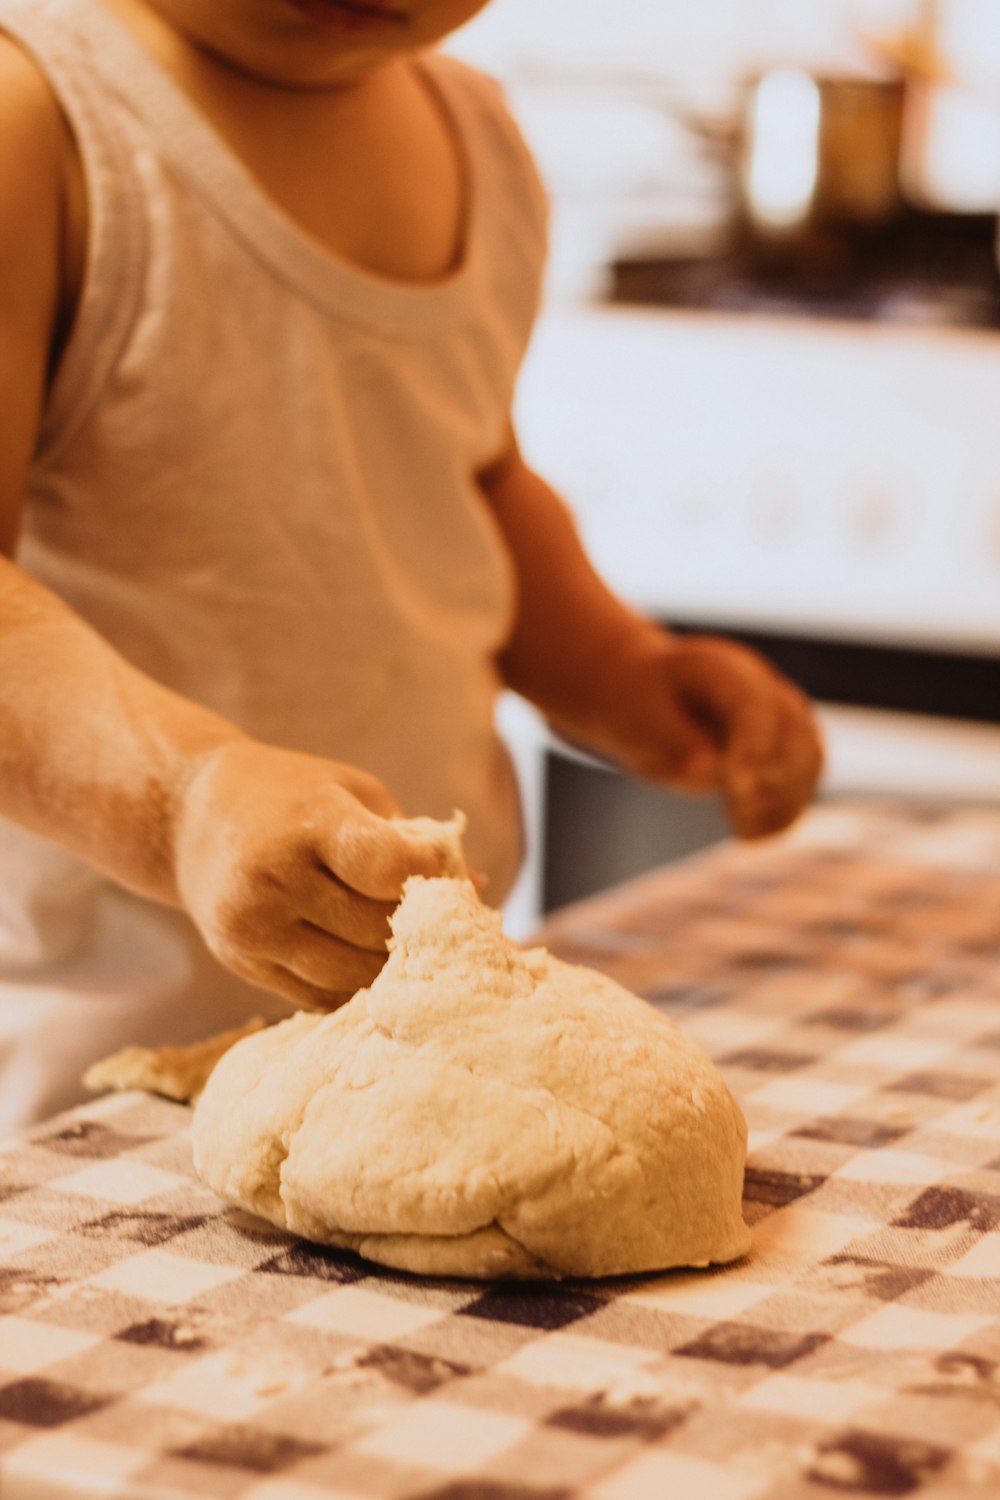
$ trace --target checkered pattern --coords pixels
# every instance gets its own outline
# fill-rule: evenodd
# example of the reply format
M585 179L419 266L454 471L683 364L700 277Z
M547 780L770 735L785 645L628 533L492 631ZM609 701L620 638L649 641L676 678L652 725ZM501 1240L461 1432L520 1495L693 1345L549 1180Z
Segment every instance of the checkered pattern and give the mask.
M752 1125L745 1210L755 1232L752 1254L733 1268L600 1283L489 1286L406 1278L294 1240L222 1206L193 1176L185 1108L135 1094L105 1098L0 1148L0 1491L7 1500L48 1493L160 1500L192 1495L240 1500L830 1500L830 1496L997 1496L1000 1481L1000 813L833 806L815 812L795 834L763 847L725 848L572 909L550 923L544 939L565 958L603 967L672 1015L717 1058Z

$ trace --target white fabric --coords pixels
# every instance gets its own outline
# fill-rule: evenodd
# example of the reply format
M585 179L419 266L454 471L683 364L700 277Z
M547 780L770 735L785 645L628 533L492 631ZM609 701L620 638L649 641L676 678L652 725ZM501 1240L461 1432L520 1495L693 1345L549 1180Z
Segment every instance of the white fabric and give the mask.
M515 380L537 307L544 256L545 196L495 84L449 57L427 53L414 64L452 117L472 184L463 260L455 274L427 286L393 282L340 262L284 215L120 22L96 0L0 0L0 24L36 58L60 99L82 149L92 229L83 302L47 408L31 479L19 562L63 597L137 666L267 741L352 762L383 778L408 814L468 813L470 864L489 875L488 899L502 900L520 860L520 818L511 766L494 730L495 654L509 627L514 599L509 557L472 476L502 446ZM269 1003L218 968L183 917L132 897L42 839L0 823L0 1129L76 1100L81 1067L112 1044L198 1037Z

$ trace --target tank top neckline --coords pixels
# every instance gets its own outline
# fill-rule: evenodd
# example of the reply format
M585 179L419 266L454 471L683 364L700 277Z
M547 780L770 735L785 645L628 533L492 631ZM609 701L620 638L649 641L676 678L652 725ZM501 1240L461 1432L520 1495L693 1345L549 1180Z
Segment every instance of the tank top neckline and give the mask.
M295 221L269 194L197 106L122 21L99 0L52 0L52 9L88 43L92 60L110 89L152 133L158 150L238 236L246 248L296 291L335 317L415 337L461 322L474 310L489 230L485 222L490 193L488 182L489 158L477 114L456 96L462 85L446 54L423 53L413 59L426 88L438 97L462 157L465 180L465 210L459 263L451 272L427 282L391 279L336 255Z

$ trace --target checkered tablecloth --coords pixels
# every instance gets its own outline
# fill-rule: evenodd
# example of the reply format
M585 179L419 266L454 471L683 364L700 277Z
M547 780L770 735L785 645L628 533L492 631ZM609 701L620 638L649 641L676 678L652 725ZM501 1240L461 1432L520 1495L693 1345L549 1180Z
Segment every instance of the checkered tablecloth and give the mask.
M670 1013L717 1058L752 1126L745 1212L755 1231L751 1256L731 1268L595 1283L493 1286L399 1276L296 1241L225 1207L192 1176L187 1109L133 1093L99 1100L0 1148L0 1495L5 1500L107 1496L143 1500L190 1496L264 1500L830 1500L830 1496L998 1496L1000 1483L1000 812L833 807L814 812L793 835L762 847L727 847L570 909L549 924L544 937L564 957L602 967Z

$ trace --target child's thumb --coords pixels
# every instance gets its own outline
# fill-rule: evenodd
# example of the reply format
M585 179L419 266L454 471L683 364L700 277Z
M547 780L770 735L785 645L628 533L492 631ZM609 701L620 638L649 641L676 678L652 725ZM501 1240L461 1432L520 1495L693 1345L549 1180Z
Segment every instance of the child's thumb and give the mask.
M674 780L681 789L696 792L717 790L722 781L722 760L718 747L702 732L692 729L676 752Z

